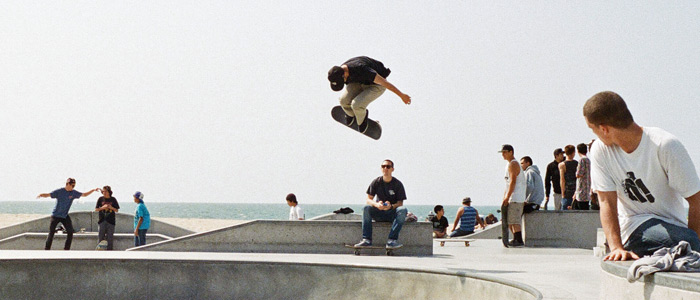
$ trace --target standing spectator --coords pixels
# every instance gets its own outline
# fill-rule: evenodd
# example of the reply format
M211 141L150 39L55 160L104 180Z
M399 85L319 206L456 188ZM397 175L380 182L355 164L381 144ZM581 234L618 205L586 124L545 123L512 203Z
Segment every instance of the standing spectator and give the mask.
M526 183L526 179L520 165L514 156L514 149L511 145L505 144L500 151L504 160L508 161L505 171L505 178L506 186L502 203L502 207L506 207L508 217L507 222L515 238L508 243L512 246L520 246L524 245L521 232L521 220L525 199Z
M599 196L601 221L611 252L603 259L608 260L620 260L635 259L644 255L649 255L662 248L675 246L681 241L688 241L693 251L700 251L700 181L695 167L687 150L678 138L660 128L643 127L636 124L623 99L615 92L601 92L588 99L583 108L583 114L589 127L600 139L594 143L590 153L592 186ZM684 197L690 206L684 209Z
M45 250L50 250L54 236L56 227L59 223L63 224L67 234L64 250L70 250L74 230L71 219L68 213L74 200L82 197L86 197L95 191L100 190L96 188L85 193L82 193L74 190L76 183L75 179L68 177L65 187L55 190L50 193L43 193L38 195L37 198L46 198L50 197L56 199L56 203L51 216L48 236L45 245Z
M146 237L147 231L150 226L150 213L145 205L143 200L144 196L141 192L137 191L134 195L134 201L137 205L134 216L134 241L135 247L141 246L146 244Z
M299 207L295 194L291 193L286 196L287 205L291 207L289 216L289 220L304 220L305 216L303 210Z
M462 201L463 206L458 210L456 216L455 220L453 224L452 231L449 236L450 238L468 235L474 233L474 229L477 222L480 226L485 227L485 225L479 216L478 211L473 207L471 207L471 201L470 197L465 197ZM459 228L456 228L458 223L459 223Z
M94 210L99 212L99 216L98 227L99 225L98 241L107 240L107 250L113 250L113 237L115 229L116 219L116 214L120 207L116 198L112 196L113 194L110 186L104 186L101 192L104 195L98 199Z
M576 173L577 182L576 185L576 191L574 197L575 200L572 207L575 210L589 210L589 204L591 200L590 164L590 160L587 156L588 145L582 143L577 145L577 150L580 158Z
M554 161L550 162L547 166L545 177L544 179L545 183L545 197L544 210L548 209L547 207L549 202L550 196L550 189L552 192L554 207L555 210L561 210L561 206L562 194L560 182L560 175L559 171L558 166L564 159L564 151L560 148L554 149Z
M528 213L539 209L544 199L544 187L541 175L537 166L533 164L532 159L528 156L524 156L520 161L521 168L524 170L526 179L526 203L524 209L524 213Z
M403 206L403 202L406 198L405 190L403 185L398 179L393 177L394 165L392 161L387 159L383 161L381 165L382 175L372 181L366 192L368 197L363 210L362 233L362 241L354 246L359 247L372 245L372 220L379 222L393 222L386 245L387 250L401 247L403 245L398 242L399 234L406 219L407 209Z
M579 163L574 159L576 148L572 145L567 145L564 149L566 156L566 160L560 163L558 167L560 172L560 186L563 193L562 204L562 210L567 210L571 209L573 199L576 189L576 170Z
M444 238L446 235L446 231L449 226L448 220L444 215L444 209L442 205L436 205L434 208L435 215L430 218L430 222L432 223L433 227L433 238Z

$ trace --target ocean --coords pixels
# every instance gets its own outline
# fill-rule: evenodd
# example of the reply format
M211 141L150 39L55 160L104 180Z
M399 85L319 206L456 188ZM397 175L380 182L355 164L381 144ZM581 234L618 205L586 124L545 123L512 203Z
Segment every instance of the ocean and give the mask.
M152 217L171 218L225 219L244 220L264 219L269 220L288 220L289 207L286 203L274 204L230 203L187 203L145 202ZM43 214L50 215L55 205L55 200L33 200L29 201L0 201L0 214ZM329 213L343 207L351 207L356 213L362 214L362 204L300 204L305 214L306 219ZM419 220L424 220L433 209L434 205L406 205L407 209L417 216ZM92 211L97 201L84 201L78 200L73 203L70 211ZM481 216L485 216L490 213L495 214L499 219L501 215L497 214L498 206L475 206ZM462 206L444 206L445 214L451 225L454 220L457 210ZM125 203L120 202L121 212L133 214L136 206L131 200Z

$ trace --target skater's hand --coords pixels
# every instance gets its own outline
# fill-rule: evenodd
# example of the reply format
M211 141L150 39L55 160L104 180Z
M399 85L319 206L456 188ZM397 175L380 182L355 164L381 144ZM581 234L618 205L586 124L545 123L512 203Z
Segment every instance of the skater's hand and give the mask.
M628 259L635 260L640 258L634 253L630 251L627 251L623 249L614 249L606 256L604 258L605 261L620 261L620 260L624 261Z
M134 232L134 236L138 236L138 229L135 229Z
M405 94L401 94L400 96L402 100L406 105L410 105L411 103L411 97L409 95Z

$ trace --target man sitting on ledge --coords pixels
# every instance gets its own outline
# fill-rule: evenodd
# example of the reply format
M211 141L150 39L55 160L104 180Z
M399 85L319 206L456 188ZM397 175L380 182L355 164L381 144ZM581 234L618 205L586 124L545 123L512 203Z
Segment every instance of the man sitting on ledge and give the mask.
M368 199L364 208L362 225L363 233L362 241L354 246L358 247L372 246L372 220L379 222L393 222L386 245L386 249L391 249L398 248L402 246L398 241L400 231L405 221L407 213L407 209L403 206L403 202L406 198L405 191L402 183L397 179L392 176L395 164L389 159L383 161L381 168L383 175L373 180L367 190ZM375 202L375 196L378 198Z
M687 241L693 250L700 252L700 180L690 157L682 143L674 136L660 128L642 127L636 124L623 99L615 92L601 92L590 98L584 106L583 113L589 128L600 138L592 145L590 153L592 189L598 191L601 221L611 252L603 259L608 260L637 259L641 256L653 254L658 249L675 246L681 241ZM690 203L687 221L684 214L683 197Z

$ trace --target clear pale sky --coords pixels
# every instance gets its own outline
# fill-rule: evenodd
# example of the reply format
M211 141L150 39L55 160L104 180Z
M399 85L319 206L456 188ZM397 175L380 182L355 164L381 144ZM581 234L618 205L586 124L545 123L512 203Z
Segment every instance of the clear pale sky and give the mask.
M543 174L555 148L594 139L582 116L582 106L591 95L604 90L617 91L626 101L639 125L660 127L680 137L700 171L699 109L700 89L700 4L696 1L580 1L503 2L439 1L156 1L2 1L0 11L0 201L35 199L36 195L64 186L66 177L76 177L79 192L111 184L117 198L129 199L135 190L143 191L148 202L282 202L289 191L297 194L300 203L363 203L370 180L381 175L380 164L387 157L396 163L395 175L407 188L408 204L457 205L464 196L471 196L475 205L498 205L503 194L505 162L497 151L504 142L514 145L516 157L530 155ZM389 90L370 106L370 117L381 122L384 132L377 142L337 124L329 115L340 94L330 90L326 75L329 68L359 54L381 60L393 72L387 79L413 98L409 107Z

